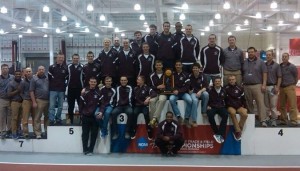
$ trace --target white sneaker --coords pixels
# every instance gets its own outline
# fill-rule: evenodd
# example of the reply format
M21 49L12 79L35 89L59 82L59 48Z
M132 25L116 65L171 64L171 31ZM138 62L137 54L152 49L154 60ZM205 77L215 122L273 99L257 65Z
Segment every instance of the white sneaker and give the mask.
M222 142L221 137L220 139L220 135L214 134L213 136L217 143L221 144Z

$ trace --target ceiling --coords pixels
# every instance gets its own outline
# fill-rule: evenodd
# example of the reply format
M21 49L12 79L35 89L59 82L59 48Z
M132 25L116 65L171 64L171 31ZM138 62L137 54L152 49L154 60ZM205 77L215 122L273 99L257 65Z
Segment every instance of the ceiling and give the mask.
M29 34L39 36L43 36L44 34L51 35L85 34L94 35L97 33L102 36L125 33L127 37L132 37L134 31L140 30L146 33L146 27L143 23L146 21L148 25L152 24L156 24L160 33L163 21L169 21L173 26L176 22L180 21L179 17L181 13L185 14L185 20L182 20L183 25L190 24L193 26L194 34L199 35L205 33L217 33L228 34L228 32L235 34L237 28L241 32L250 32L254 34L263 34L267 32L292 33L297 32L297 27L299 25L299 19L294 19L295 12L300 12L300 1L296 0L277 0L278 7L271 10L270 5L274 0L231 0L225 1L230 3L230 9L223 9L224 0L210 0L212 1L202 0L0 0L0 7L7 7L7 13L0 13L0 32L2 28L2 35L16 34ZM87 4L92 4L95 9L91 12L87 11ZM140 4L142 10L136 11L133 8L136 3ZM51 10L47 13L43 12L43 5L47 5ZM183 9L181 5L185 2L189 5L189 9ZM25 15L31 16L31 22L25 22ZM100 21L99 18L101 14L105 15L106 21ZM68 21L60 21L63 15L67 15ZM261 12L262 18L260 19L255 17L257 12ZM221 14L221 19L215 19L215 13ZM145 15L144 21L139 20L141 13ZM113 27L108 27L108 21L113 21ZM47 22L49 28L43 28L43 22ZM56 33L56 28L60 28L62 33ZM32 33L26 33L28 28L32 29ZM249 24L245 26L244 21L248 20ZM80 23L80 27L75 27L76 23ZM16 24L16 28L12 29L12 24ZM119 27L119 31L115 32L115 27ZM268 26L272 26L272 30L268 30ZM211 25L208 32L207 26ZM89 27L89 32L84 31ZM209 22L213 19L213 24ZM282 20L282 24L277 23ZM174 27L171 31L174 32Z

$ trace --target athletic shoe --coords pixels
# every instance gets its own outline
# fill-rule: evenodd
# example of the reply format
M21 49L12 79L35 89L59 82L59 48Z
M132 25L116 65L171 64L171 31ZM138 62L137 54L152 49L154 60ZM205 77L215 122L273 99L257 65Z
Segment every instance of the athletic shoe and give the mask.
M222 144L224 141L225 141L223 137L223 136L220 135L220 140Z
M183 123L183 118L181 116L177 116L177 120L180 125L184 124Z
M112 140L116 140L118 138L118 134L114 134L112 138ZM126 136L125 137L126 139Z
M277 125L276 120L272 120L271 123L272 128L273 127L277 127Z
M217 143L221 144L222 142L220 136L221 135L214 134L213 136Z
M236 141L240 141L241 139L241 132L234 132L232 133L234 138Z
M184 120L184 124L185 124L187 128L191 128L191 126L189 122L189 118L185 118Z
M263 127L267 127L268 126L266 122L264 121L262 122L261 123L262 128Z
M37 139L41 139L43 137L41 135L37 135L36 138Z
M197 121L193 121L192 123L192 127L197 127L198 126L196 122Z

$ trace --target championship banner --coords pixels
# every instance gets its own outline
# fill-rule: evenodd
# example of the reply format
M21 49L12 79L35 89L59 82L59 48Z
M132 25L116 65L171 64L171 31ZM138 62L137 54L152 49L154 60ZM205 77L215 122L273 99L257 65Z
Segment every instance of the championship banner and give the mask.
M300 38L293 38L295 39L290 39L289 44L289 52L290 56L300 56Z

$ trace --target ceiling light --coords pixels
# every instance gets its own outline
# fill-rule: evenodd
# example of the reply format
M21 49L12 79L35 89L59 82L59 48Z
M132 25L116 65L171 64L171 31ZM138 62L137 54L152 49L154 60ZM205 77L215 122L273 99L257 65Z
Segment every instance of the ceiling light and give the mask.
M90 32L89 28L85 28L85 32L88 32L86 33Z
M141 8L140 3L139 5L138 3L134 5L134 10L139 11L137 10L141 10Z
M277 2L275 1L273 1L270 6L271 9L276 9L278 6Z
M148 28L150 27L146 28L146 32L150 32L150 28Z
M4 6L2 6L0 10L1 13L6 14L8 12L6 7Z
M299 13L296 12L293 17L295 18L293 19L299 19L300 17Z
M26 16L25 19L26 22L31 22L31 17L30 16Z
M185 20L186 19L185 14L181 13L179 17L180 20Z
M214 25L214 21L212 20L209 21L209 26L213 26Z
M210 27L208 26L206 26L204 30L206 31L210 31Z
M228 32L229 37L231 34L232 36L232 32Z
M268 26L267 29L269 31L271 31L273 29L272 26Z
M56 30L56 33L60 33L61 32L59 28L56 28L55 32Z
M227 1L226 1L223 6L224 9L230 9L230 3Z
M120 31L118 27L117 26L114 30L114 32L119 32Z
M220 13L216 13L214 17L216 18L214 19L220 19L221 18L221 14Z
M44 28L48 28L48 23L46 22L44 22L43 25Z
M12 24L12 29L16 29L16 24Z
M99 21L105 21L106 19L105 15L101 14L99 19L101 20Z
M69 37L72 38L73 36L72 32L71 34L70 32Z
M283 20L279 20L278 23L278 25L283 25Z
M261 35L259 33L255 33L256 36Z
M146 22L145 20L144 25L148 25L147 20Z
M80 27L80 23L76 22L75 25L76 28Z
M249 21L247 19L244 21L244 25L249 25Z
M2 29L0 29L0 34L4 34L4 30Z
M241 29L241 27L240 26L236 26L236 31L240 31Z
M46 5L44 5L43 8L43 12L48 13L50 10L50 8Z
M97 33L95 33L95 37L99 37L99 34Z
M125 33L121 33L121 37L125 37Z
M145 15L143 14L141 14L139 18L139 20L145 20Z
M94 10L94 8L92 4L88 4L87 9L87 11L91 11L90 12Z
M27 33L32 33L32 30L31 29L27 29Z
M43 37L47 38L49 36L46 34L45 33Z
M260 12L257 12L255 17L258 18L262 18L262 16Z
M203 36L206 34L203 32L202 31L200 35Z
M67 21L68 19L66 15L64 15L61 17L61 21Z
M109 20L108 27L113 27L113 23L110 21Z
M24 36L20 35L17 37L21 38Z
M181 8L185 10L187 10L189 8L187 3L185 2L183 3Z
M300 26L297 26L297 29L295 30L300 31Z

